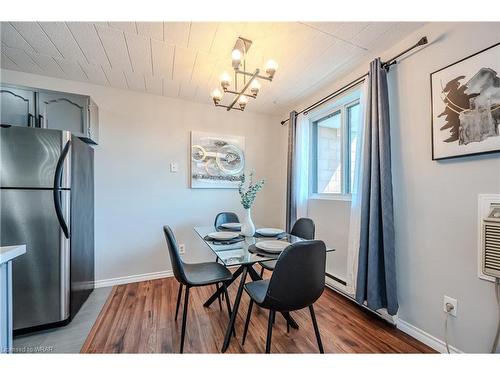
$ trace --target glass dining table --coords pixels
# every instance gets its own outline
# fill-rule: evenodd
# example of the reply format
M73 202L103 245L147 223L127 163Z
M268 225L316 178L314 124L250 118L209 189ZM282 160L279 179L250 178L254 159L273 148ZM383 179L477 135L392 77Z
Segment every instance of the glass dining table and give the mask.
M291 243L306 241L299 237L286 233L273 237L259 237L257 233L255 237L245 237L244 241L230 244L223 244L223 242L211 240L208 236L208 234L219 230L212 226L201 226L193 228L195 231L212 251L220 262L228 267L238 267L233 274L232 278L226 285L228 286L241 277L228 325L225 334L224 342L221 351L225 352L230 344L231 334L234 330L234 325L244 288L247 276L249 276L254 281L263 279L253 267L254 264L259 262L276 260L280 254L273 254L255 251L255 244L261 241L274 239L287 241ZM218 286L216 292L204 303L204 307L208 307L214 302L223 294L224 290L222 286ZM298 329L298 325L288 312L281 313L292 328ZM335 250L333 249L327 249L327 253Z

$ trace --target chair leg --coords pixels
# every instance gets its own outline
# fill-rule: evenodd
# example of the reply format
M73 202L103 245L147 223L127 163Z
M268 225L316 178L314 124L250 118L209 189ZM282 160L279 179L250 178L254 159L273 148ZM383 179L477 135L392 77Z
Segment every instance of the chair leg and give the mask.
M271 346L272 332L273 323L275 315L275 311L274 310L270 310L269 315L268 326L266 344L266 353L270 353Z
M175 317L175 321L177 320L179 307L180 306L180 302L182 293L183 285L181 284L179 284L179 288L178 292L176 308Z
M223 293L221 297L220 295L218 296L219 302L219 304L222 311L221 303L220 299L224 300L224 296ZM215 262L217 263L219 262L219 258L216 256ZM219 283L217 283L216 285L216 289L217 291L219 287Z
M253 304L254 303L252 299L250 299L247 315L245 323L243 337L242 341L242 345L244 345L247 334L250 321Z
M323 347L321 339L319 330L316 319L315 314L313 307L313 305L310 305L309 308L311 317L313 324L316 337L320 353L324 353Z
M260 277L263 278L264 271L264 267L261 266L261 268Z
M190 287L186 286L185 297L184 303L183 318L182 323L181 338L180 349L180 353L183 353L184 344L185 334L187 320L187 316L189 297L189 288Z
M224 293L221 295L224 296L225 294L225 298L228 312L229 320L231 317L232 312L231 307L229 297L226 284L222 283L222 286L224 290ZM233 329L233 337L236 337L236 332L234 326Z
M220 293L217 298L218 298L219 308L220 306L220 311L222 311L222 307L221 296ZM217 283L216 286L216 291L219 287L219 283Z

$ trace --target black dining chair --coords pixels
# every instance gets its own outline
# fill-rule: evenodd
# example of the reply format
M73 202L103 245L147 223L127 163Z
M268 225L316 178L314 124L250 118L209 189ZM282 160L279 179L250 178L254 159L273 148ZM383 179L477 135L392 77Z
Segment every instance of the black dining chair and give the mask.
M223 224L228 223L238 223L240 222L238 217L236 213L230 212L222 212L218 214L217 213L215 220L214 225L216 229Z
M216 262L210 262L191 264L183 262L179 254L177 242L173 233L169 226L164 226L163 229L166 240L173 271L175 279L179 282L179 288L178 292L175 316L175 321L177 319L183 287L186 286L184 301L184 307L181 334L180 353L183 353L187 316L189 296L190 288L195 287L210 285L221 283L224 291L229 316L231 316L231 308L227 292L226 282L230 281L232 277L231 272L224 266Z
M306 240L313 240L315 236L315 225L313 220L309 218L299 218L294 224L290 233L291 234ZM261 269L260 276L263 278L264 270L268 270L273 271L276 265L276 260L270 260L272 261L259 262L259 264L262 268Z
M313 325L320 353L324 353L323 347L313 305L322 294L325 286L326 247L323 241L314 240L299 242L289 245L282 253L278 259L273 274L269 280L260 280L248 283L244 287L250 298L243 336L242 345L244 345L249 326L252 309L254 303L263 308L269 310L268 327L266 345L266 354L270 352L273 323L276 312L286 313L308 307Z

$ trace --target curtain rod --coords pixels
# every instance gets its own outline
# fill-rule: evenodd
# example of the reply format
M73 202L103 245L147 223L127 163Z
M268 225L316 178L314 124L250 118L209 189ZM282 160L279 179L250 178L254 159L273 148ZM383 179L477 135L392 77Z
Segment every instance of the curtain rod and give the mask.
M323 104L333 98L359 84L369 74L365 72L365 74L359 77L326 96L314 103L297 113L298 116L303 113L307 113L313 109ZM428 40L426 36L424 36L414 45L410 47L383 63L382 62L382 67L389 71L390 66L396 64L398 58L417 47L428 43ZM290 119L286 119L281 121L281 125L285 125Z

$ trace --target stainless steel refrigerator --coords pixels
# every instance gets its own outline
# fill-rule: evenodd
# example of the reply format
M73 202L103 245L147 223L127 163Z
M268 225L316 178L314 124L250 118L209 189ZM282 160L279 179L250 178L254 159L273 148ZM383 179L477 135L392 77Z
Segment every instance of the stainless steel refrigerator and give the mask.
M66 324L75 315L94 287L94 211L93 148L66 131L9 126L0 128L0 186L0 211L1 245L27 244L27 253L13 262L13 309L14 331L18 333Z

